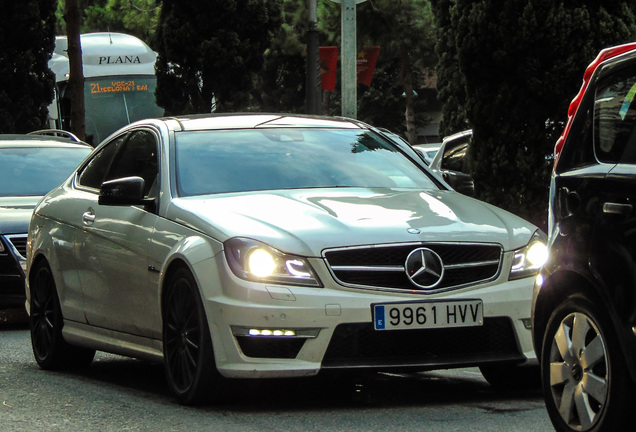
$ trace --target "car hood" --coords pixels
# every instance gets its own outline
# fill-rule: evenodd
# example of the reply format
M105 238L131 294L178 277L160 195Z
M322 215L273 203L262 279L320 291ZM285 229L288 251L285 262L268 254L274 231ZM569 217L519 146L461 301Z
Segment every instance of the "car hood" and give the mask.
M10 234L27 233L32 214L35 207L42 197L0 197L0 234Z
M505 250L517 249L526 245L537 228L522 219L496 207L452 191L433 190L426 191L351 188L347 189L324 189L281 191L217 196L176 198L168 210L168 218L205 233L221 241L237 236L258 239L285 252L308 256L320 256L323 248L408 242L485 242L501 244Z

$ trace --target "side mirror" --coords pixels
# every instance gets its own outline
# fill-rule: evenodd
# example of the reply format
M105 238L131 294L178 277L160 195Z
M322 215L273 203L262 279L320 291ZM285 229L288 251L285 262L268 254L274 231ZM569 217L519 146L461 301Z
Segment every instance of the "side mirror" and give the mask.
M104 182L101 186L98 201L99 205L127 206L130 205L147 205L146 200L144 198L145 180L140 177L135 176L116 179Z
M442 171L442 178L456 191L463 194L471 197L475 195L475 190L474 181L471 175L467 174L457 171Z

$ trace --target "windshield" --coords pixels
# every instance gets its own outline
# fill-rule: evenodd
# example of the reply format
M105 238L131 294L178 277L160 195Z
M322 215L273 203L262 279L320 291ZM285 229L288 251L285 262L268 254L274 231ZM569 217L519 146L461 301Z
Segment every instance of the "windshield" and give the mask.
M176 137L176 173L177 189L180 196L186 196L233 192L285 189L329 187L353 187L437 189L435 183L415 164L387 141L372 132L355 129L315 129L273 128L269 129L199 131L177 132Z
M64 181L90 152L90 147L84 148L58 148L54 147L0 148L0 197L19 196L41 196L45 195Z
M156 105L155 95L156 81L155 76L116 76L112 77L89 78L85 80L85 92L86 131L87 141L95 146L113 132L122 127L132 122L143 119L163 116L164 111Z

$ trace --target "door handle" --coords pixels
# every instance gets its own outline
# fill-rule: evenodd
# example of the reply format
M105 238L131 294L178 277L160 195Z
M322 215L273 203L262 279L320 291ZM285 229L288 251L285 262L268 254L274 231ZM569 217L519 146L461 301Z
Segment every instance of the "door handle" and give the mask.
M93 209L90 209L83 213L82 217L82 221L84 225L92 225L95 220L96 217L94 212Z
M603 205L603 212L607 214L626 215L633 213L633 206L630 204L617 203L609 202L605 202Z

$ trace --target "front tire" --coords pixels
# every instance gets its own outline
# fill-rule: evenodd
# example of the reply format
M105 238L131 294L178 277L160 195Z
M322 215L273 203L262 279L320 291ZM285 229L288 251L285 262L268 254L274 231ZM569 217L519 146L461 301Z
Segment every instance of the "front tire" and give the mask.
M32 272L30 287L31 291L30 314L30 328L32 347L35 359L38 364L42 369L51 370L70 368L84 368L89 366L95 356L95 350L72 346L65 341L62 334L63 322L63 317L55 283L51 270L45 261L40 261Z
M208 324L196 283L189 270L182 268L174 273L167 284L166 295L164 299L163 330L163 346L166 375L170 389L182 404L194 404L204 402L212 399L214 390L221 378L216 368Z
M634 389L609 318L585 298L571 297L561 304L551 315L544 336L541 359L543 387L546 407L556 431L569 432L595 432L623 430L633 416L633 403Z

